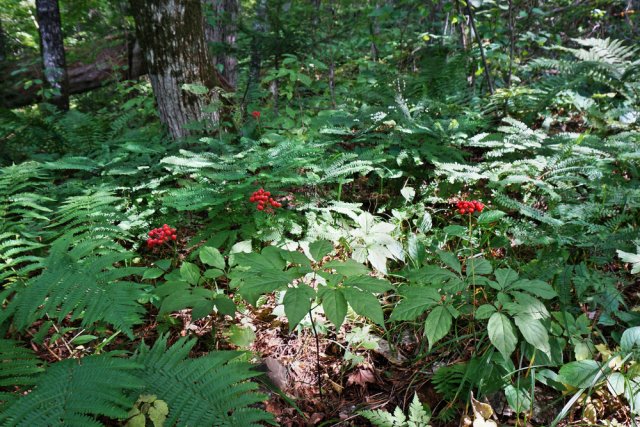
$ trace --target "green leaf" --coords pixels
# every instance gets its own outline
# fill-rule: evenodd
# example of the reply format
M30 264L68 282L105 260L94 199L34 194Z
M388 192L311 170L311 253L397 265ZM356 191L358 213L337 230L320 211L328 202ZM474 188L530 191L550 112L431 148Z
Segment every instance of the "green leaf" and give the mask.
M155 279L162 276L162 275L166 272L159 268L147 268L144 273L142 277L143 280L148 280Z
M438 251L438 255L442 262L458 273L461 274L461 265L459 260L457 256L450 252L442 251Z
M439 305L430 312L425 322L425 333L427 336L429 344L429 351L435 343L447 335L452 325L452 317L448 310L444 306Z
M477 310L475 312L475 318L480 320L487 319L494 313L496 312L496 308L493 305L489 304L486 304L479 306Z
M428 309L440 303L441 297L437 290L431 287L410 286L412 287L405 287L402 292L403 298L395 307L390 317L390 320L395 321L399 321L403 320L408 321L415 319Z
M155 262L152 264L159 268L165 271L166 271L171 267L172 261L171 259L163 259Z
M544 299L551 299L557 296L556 291L547 283L541 280L537 280L521 279L512 284L509 288L522 290Z
M229 336L229 341L233 344L239 347L246 348L250 346L255 340L256 336L253 330L248 327L242 327L235 325L231 325L228 332Z
M338 331L343 322L348 309L347 302L341 290L337 289L323 288L322 293L321 291L322 305L323 309L327 317L335 326Z
M500 290L506 289L519 278L518 273L510 269L495 269L495 277L497 282L500 286Z
M74 338L71 342L76 345L82 345L92 341L98 338L97 336L93 335L82 335Z
M146 425L146 418L144 414L141 413L129 419L125 425L125 427L145 427Z
M208 299L201 299L200 301L196 302L193 306L191 315L193 320L198 320L203 318L209 315L213 310L214 305L212 300Z
M348 302L356 313L369 319L381 326L384 327L384 315L379 301L375 296L368 292L364 292L352 287L346 287L341 290Z
M393 285L388 281L384 279L381 279L366 275L367 276L352 276L347 278L343 281L343 285L347 287L356 287L364 291L372 293L383 293L393 289Z
M501 313L497 312L490 316L490 318L487 326L489 338L491 342L500 352L507 361L515 349L517 344L517 338L512 324L508 317Z
M301 277L296 271L282 271L272 270L254 274L250 273L243 276L239 289L240 294L251 304L255 305L259 297L263 294L275 291L286 286L295 279Z
M311 255L316 262L320 262L324 256L330 253L334 249L333 245L330 241L326 240L317 240L309 245L309 250Z
M629 352L640 349L640 326L636 326L625 330L622 335L620 343L622 352Z
M468 258L466 265L466 273L467 277L472 277L476 275L482 275L491 274L492 270L491 264L483 258Z
M490 224L499 220L506 215L504 212L497 210L490 210L482 212L478 217L476 222L480 225L486 225Z
M233 301L228 297L224 295L218 295L213 300L214 304L217 309L221 314L226 315L233 317L236 311L236 307Z
M334 269L338 273L344 276L348 277L353 276L364 275L368 274L370 270L364 265L358 262L351 259L349 259L343 262L334 260L327 263L323 265L322 269Z
M216 248L210 247L203 247L199 253L199 257L202 262L217 269L224 270L225 266L225 259Z
M550 350L550 346L548 334L546 329L539 320L528 315L519 315L514 318L515 323L525 339L528 342L535 347L551 357Z
M208 279L215 279L224 275L224 271L214 268L212 269L207 269L204 273L204 277Z
M311 299L315 297L315 291L307 285L300 283L297 287L293 288L293 287L288 288L283 300L284 308L289 324L289 331L293 330L297 325L309 312L311 308Z
M409 186L404 186L400 191L401 194L404 198L409 203L414 199L416 192L414 188Z
M594 385L594 381L600 376L601 368L597 362L593 360L583 360L567 363L561 367L559 373L559 380L563 383L576 388L588 388Z
M458 225L451 225L446 227L445 228L444 226L443 231L448 235L459 237L465 237L467 233L467 229L465 227Z
M205 86L200 84L190 83L184 83L181 87L183 91L184 90L193 94L198 95L203 95L209 93L209 89Z
M201 276L199 268L195 264L188 262L184 262L180 268L180 274L182 279L193 285L197 285L199 281Z
M508 385L505 389L505 395L508 403L511 408L517 413L521 413L530 409L532 401L530 396L527 390L521 388L517 388L512 385Z
M549 317L550 315L545 306L541 301L534 297L528 294L521 292L515 291L510 294L515 297L517 302L518 312L513 314L520 315L526 315L534 319L544 319Z

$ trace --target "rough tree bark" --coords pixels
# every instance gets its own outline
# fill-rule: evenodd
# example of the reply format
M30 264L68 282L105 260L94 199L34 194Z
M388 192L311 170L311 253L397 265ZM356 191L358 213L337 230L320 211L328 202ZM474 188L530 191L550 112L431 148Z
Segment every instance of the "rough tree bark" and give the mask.
M186 126L189 122L207 120L218 123L220 118L220 109L210 113L211 108L204 109L212 103L219 103L220 99L221 83L216 73L204 39L203 20L200 1L188 0L131 0L135 17L137 37L141 46L158 106L161 120L167 127L172 136L176 138L187 136L189 132ZM182 90L184 83L205 86L209 93L198 95Z
M214 52L212 56L214 65L221 64L223 65L222 75L229 85L235 88L237 84L238 70L238 62L234 50L236 45L237 29L237 19L239 12L239 0L203 0L205 9L205 39Z
M45 79L49 86L54 90L54 95L48 100L62 110L69 110L68 76L66 68L64 47L63 40L58 2L57 0L36 0L36 13L40 36L41 52Z

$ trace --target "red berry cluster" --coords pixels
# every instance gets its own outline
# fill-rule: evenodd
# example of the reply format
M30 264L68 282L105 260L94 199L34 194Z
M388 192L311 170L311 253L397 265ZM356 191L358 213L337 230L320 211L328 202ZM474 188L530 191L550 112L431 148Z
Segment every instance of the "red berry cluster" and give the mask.
M260 111L254 111L250 114L255 118L253 119L259 120L261 115Z
M480 212L484 209L484 204L476 200L471 201L460 201L456 203L457 212L461 214Z
M269 210L271 207L278 208L282 207L282 204L271 198L271 194L269 191L265 191L261 188L250 196L249 201L252 203L257 203L257 209L261 211L265 210L265 206ZM271 206L267 206L268 203Z
M162 227L156 228L148 232L147 245L150 249L154 247L170 241L171 240L175 241L177 238L176 229L169 227L166 223Z

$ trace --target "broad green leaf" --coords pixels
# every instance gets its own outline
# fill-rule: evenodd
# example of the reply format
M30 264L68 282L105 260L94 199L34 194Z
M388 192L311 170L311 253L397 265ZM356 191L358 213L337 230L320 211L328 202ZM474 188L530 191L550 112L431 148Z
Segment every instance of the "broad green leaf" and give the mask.
M309 312L311 308L311 299L315 297L315 291L307 285L301 283L295 288L291 287L287 289L283 300L284 308L289 324L289 329L293 330L297 325Z
M521 292L514 291L510 294L514 297L518 304L518 315L523 314L527 315L535 319L544 319L549 317L550 315L545 306L541 301L534 297L528 294Z
M525 291L541 298L546 299L551 299L557 296L556 291L547 283L541 280L520 279L511 285L508 289L516 290L516 289Z
M619 372L612 372L607 378L607 386L610 392L615 396L619 396L623 394L625 389L625 383L626 381L624 375Z
M486 210L480 214L477 219L477 223L480 225L487 225L498 221L507 214L505 212L497 210Z
M480 306L479 306L477 310L475 312L475 318L480 320L487 319L494 313L496 312L496 308L493 305L489 304L484 304Z
M213 301L217 310L223 315L234 316L236 309L235 303L228 297L224 295L217 295Z
M207 269L203 274L205 278L211 279L215 279L224 275L224 271L214 268L212 269Z
M323 269L333 269L340 274L348 277L352 276L365 275L370 271L365 265L351 259L344 261L331 261L327 263L322 266Z
M142 277L143 280L146 280L155 279L162 276L162 275L166 272L159 268L147 268L144 273Z
M295 279L301 277L294 271L282 271L272 270L254 274L247 274L242 277L239 288L240 293L250 304L255 305L259 297L264 294L275 291L286 286Z
M631 273L636 274L640 273L640 253L630 253L619 250L617 250L618 257L624 262L632 264L632 268ZM640 248L638 248L638 252L640 252Z
M512 324L508 317L501 313L497 312L490 316L490 318L487 326L489 338L491 342L500 352L507 361L515 349L517 344L517 338Z
M528 391L522 388L517 388L512 385L508 385L505 389L505 395L508 403L511 408L517 413L521 413L527 411L531 408L531 397Z
M352 287L346 287L341 289L348 302L356 313L369 319L381 326L384 327L384 315L379 301L375 296L368 292L364 292Z
M330 253L334 249L333 245L330 241L326 240L317 240L309 245L309 252L316 262L320 262L324 256Z
M165 272L171 267L172 261L171 259L164 259L156 261L152 264L159 268L165 271Z
M443 251L438 251L438 255L442 262L458 273L461 274L461 265L459 260L457 256L451 252Z
M199 253L199 257L202 262L208 265L219 269L224 271L225 265L225 259L216 248L210 247L203 247Z
M449 225L451 226L444 227L443 230L447 235L459 237L465 237L467 234L467 228L459 225Z
M213 310L214 305L212 300L206 299L202 299L193 305L192 312L192 320L198 320L203 318L210 314Z
M472 277L478 275L482 275L491 274L492 270L491 264L483 258L468 258L466 265L466 273L467 277Z
M625 330L622 335L620 343L622 351L626 352L630 352L634 350L640 350L640 326L636 326Z
M576 388L588 388L594 385L594 381L599 377L601 370L600 364L593 360L583 360L567 363L561 367L559 373L559 380L563 383Z
M515 323L525 339L528 342L533 346L551 357L550 350L549 336L546 329L539 320L528 315L517 315L514 319Z
M290 264L294 264L299 265L298 271L304 272L304 274L312 272L311 263L309 259L302 253L295 251L285 251L281 253L281 257Z
M412 287L405 287L402 292L403 299L395 306L389 320L396 321L406 320L410 321L415 319L428 309L440 303L441 297L435 288L428 287L410 286Z
M430 312L425 322L425 333L427 336L429 344L429 351L435 343L447 335L452 325L452 317L448 310L440 304Z
M254 331L248 327L242 327L235 325L231 325L228 334L230 342L236 346L246 348L250 346L256 338Z
M500 286L500 290L506 289L519 278L518 273L510 269L495 269L495 277L497 282Z
M188 262L184 262L180 268L180 274L183 280L193 285L197 285L201 277L200 270L195 264Z
M327 317L335 326L338 331L343 322L347 312L348 307L347 302L341 290L337 289L326 288L321 292L322 306Z
M379 279L371 276L365 275L367 276L352 276L347 278L343 281L343 285L347 287L356 287L364 291L372 293L383 293L393 289L393 285L388 281L383 279Z

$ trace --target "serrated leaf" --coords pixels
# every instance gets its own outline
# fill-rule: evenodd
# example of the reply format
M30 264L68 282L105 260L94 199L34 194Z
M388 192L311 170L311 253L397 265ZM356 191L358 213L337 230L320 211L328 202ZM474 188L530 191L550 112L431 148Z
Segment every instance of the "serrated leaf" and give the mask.
M334 269L338 273L348 277L353 276L361 275L365 275L369 273L369 269L364 265L354 260L349 259L345 261L331 261L323 265L323 269Z
M481 320L490 318L491 315L496 312L496 308L493 305L489 304L482 304L475 312L475 318Z
M321 296L323 309L328 319L333 323L338 331L343 322L347 312L348 307L347 302L341 290L327 288L323 290Z
M430 312L425 322L425 333L427 336L429 344L429 351L435 343L447 335L452 325L452 317L448 310L444 306L439 305Z
M158 268L147 268L143 274L142 279L145 280L150 280L155 279L162 276L164 273L163 269Z
M551 299L558 296L556 292L551 285L541 280L520 279L508 287L513 290L517 289L525 291L544 299Z
M591 360L569 362L561 367L559 373L559 380L563 383L576 388L588 388L594 385L594 381L600 376L601 368L597 361Z
M536 348L542 351L546 354L550 356L550 348L549 337L546 329L539 320L528 315L519 315L514 318L515 323L525 339L528 342Z
M443 251L438 251L438 255L442 262L449 267L455 271L460 274L461 272L461 265L459 260L457 256L451 252Z
M228 297L224 295L217 295L213 301L216 308L221 314L226 315L233 317L235 313L236 309L235 303Z
M486 275L492 273L492 268L489 262L482 258L468 258L466 265L466 273L467 277L472 277L478 275Z
M531 398L527 390L521 388L517 388L512 385L508 385L505 389L505 395L508 403L511 408L517 413L521 413L527 411L531 408Z
M293 330L297 325L309 312L311 308L311 299L315 297L315 291L307 285L302 283L294 288L288 288L283 299L284 308L289 324L289 329Z
M202 262L217 269L224 270L225 266L225 259L216 248L210 247L203 247L199 253L199 257Z
M500 290L506 289L519 278L518 273L513 270L509 269L495 269L495 277L497 282L500 286Z
M517 344L517 338L512 324L508 317L501 313L497 312L490 317L487 327L489 338L491 342L500 352L507 361L509 358L515 349Z
M180 268L180 274L183 280L193 285L197 285L201 277L200 270L195 264L188 262L184 262Z
M630 328L626 329L623 333L620 342L621 350L625 352L629 352L640 349L640 326Z
M478 217L476 222L480 225L487 225L498 221L507 214L504 212L497 210L489 210L482 212Z
M324 256L330 253L334 249L333 245L330 241L326 240L317 240L309 245L309 252L313 258L316 262L320 262Z
M422 287L416 286L414 287L407 288L402 291L403 298L395 307L390 317L390 320L395 321L399 321L403 320L408 321L415 319L428 309L440 303L441 298L439 293L434 288L428 287Z
M341 289L341 290L348 302L356 313L369 319L379 325L384 327L384 315L378 299L370 293L361 291L352 287L346 287Z

